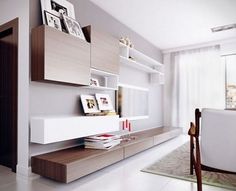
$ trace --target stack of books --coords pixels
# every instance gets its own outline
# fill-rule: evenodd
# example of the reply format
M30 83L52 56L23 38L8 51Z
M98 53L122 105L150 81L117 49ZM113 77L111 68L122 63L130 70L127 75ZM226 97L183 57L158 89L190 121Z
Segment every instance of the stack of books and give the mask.
M113 148L115 146L119 145L121 141L121 136L119 135L108 134L104 134L102 135L86 137L84 140L84 142L85 148L96 149L102 149L107 150Z

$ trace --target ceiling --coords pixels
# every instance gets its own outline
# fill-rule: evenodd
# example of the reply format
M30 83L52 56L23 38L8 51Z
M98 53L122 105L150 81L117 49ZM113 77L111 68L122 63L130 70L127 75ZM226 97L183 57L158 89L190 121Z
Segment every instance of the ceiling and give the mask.
M236 0L90 0L95 4L100 7L121 22L136 32L157 47L163 50L198 44L214 41L223 40L236 37L236 29L216 33L212 33L210 29L218 26L236 23Z

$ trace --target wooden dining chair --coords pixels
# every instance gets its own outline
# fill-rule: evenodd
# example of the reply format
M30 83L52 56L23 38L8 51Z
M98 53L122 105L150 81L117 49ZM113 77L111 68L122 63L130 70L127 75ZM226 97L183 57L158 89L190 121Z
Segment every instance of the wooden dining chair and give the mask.
M190 124L190 128L188 133L190 136L190 174L193 174L194 169L197 179L197 183L198 191L202 191L202 170L217 172L225 173L236 174L236 116L236 111L225 110L209 109L203 109L201 113L199 109L195 109L195 125L192 121Z

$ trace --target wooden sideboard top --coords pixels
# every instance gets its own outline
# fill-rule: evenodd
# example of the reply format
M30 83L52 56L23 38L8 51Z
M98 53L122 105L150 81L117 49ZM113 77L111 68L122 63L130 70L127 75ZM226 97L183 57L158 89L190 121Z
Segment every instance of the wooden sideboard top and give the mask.
M157 128L154 128L141 131L137 132L131 133L131 136L137 137L133 140L127 141L128 142L123 142L119 145L109 150L108 150L86 149L82 146L73 147L68 149L64 149L62 150L44 154L39 155L35 156L32 156L32 159L37 159L44 160L56 163L59 163L63 165L67 165L76 161L81 160L86 160L90 158L98 156L118 149L122 149L124 147L141 142L147 138L156 136L172 131L179 130L179 128L169 127L161 127Z

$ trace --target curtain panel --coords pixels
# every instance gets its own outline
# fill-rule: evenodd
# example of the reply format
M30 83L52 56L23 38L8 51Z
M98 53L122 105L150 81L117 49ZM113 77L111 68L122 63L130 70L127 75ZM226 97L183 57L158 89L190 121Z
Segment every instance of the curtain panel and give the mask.
M169 55L166 68L166 69L170 71L166 71L167 75L166 84L168 90L164 92L169 94L164 96L168 99L164 102L169 102L165 112L165 114L168 113L168 119L165 119L165 123L170 123L167 125L175 126L183 128L183 132L187 133L189 127L190 121L194 121L194 112L195 108L216 108L221 109L225 108L225 67L223 63L221 63L220 50L220 46L214 46L210 47L206 47L198 49L189 50L172 53Z

